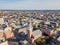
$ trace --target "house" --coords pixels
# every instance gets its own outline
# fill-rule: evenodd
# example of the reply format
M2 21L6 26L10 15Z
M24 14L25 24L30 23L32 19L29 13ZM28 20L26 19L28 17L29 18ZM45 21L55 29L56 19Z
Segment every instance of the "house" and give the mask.
M0 43L3 41L5 41L4 33L3 30L0 30Z
M4 31L4 35L6 39L14 37L14 32L13 32L11 27L6 27Z
M0 38L3 38L4 36L4 34L3 30L0 30Z
M2 18L0 18L0 24L4 24L4 19Z
M19 29L18 33L23 32L26 34L27 34L27 30L25 26L24 28Z
M40 37L41 39L42 35L42 32L40 30L36 30L34 31L33 32L33 36L34 38L32 40L33 42Z
M60 37L58 37L56 44L56 45L60 45Z
M9 41L5 41L1 43L0 44L1 45L9 45L8 42Z

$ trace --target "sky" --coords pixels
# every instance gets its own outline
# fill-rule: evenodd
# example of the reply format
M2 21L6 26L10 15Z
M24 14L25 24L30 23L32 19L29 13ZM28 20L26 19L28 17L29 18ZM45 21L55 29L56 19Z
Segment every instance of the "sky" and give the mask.
M60 0L0 0L0 10L8 9L15 10L60 10Z

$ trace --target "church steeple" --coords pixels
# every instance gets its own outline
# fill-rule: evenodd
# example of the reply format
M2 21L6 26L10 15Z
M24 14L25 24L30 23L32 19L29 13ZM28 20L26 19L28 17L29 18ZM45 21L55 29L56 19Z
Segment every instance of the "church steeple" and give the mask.
M31 38L32 34L33 26L32 25L32 21L30 17L27 29L29 37Z
M30 18L28 25L28 29L26 30L33 30L32 21Z

